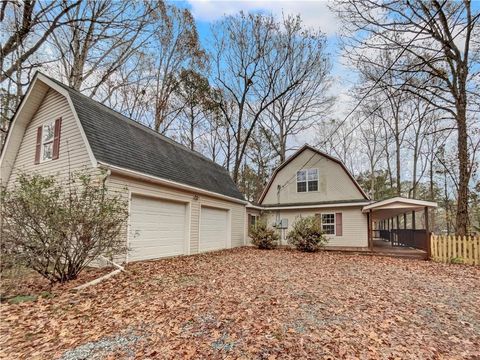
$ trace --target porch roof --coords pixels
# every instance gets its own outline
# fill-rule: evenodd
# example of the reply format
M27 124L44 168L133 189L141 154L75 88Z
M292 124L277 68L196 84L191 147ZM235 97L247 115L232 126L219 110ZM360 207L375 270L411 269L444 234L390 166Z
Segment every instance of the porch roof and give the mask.
M367 205L362 208L362 213L372 213L372 220L381 220L391 218L401 214L408 213L414 211L421 211L425 209L425 207L432 208L437 208L437 203L428 201L398 197L394 197L392 198L375 202L371 204Z

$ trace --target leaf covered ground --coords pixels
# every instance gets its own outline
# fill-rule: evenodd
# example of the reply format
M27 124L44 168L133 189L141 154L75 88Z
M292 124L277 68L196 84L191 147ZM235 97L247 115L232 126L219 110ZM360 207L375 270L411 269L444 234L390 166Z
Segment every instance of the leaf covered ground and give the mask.
M404 359L475 359L480 357L480 269L461 265L444 265L430 262L324 252L309 254L288 250L261 251L249 247L208 254L131 264L127 272L78 293L59 288L54 291L53 297L39 298L33 302L1 305L0 340L0 357L12 359L81 358L115 358L162 359L166 358L251 359L327 358Z

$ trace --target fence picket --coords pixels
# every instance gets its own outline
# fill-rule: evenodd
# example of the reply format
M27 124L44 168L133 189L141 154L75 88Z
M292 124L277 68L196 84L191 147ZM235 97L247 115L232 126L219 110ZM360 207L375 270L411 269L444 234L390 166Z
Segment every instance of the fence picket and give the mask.
M445 235L438 235L432 234L430 242L431 246L431 257L434 261L446 263L461 260L462 263L472 265L480 265L480 236L467 236Z

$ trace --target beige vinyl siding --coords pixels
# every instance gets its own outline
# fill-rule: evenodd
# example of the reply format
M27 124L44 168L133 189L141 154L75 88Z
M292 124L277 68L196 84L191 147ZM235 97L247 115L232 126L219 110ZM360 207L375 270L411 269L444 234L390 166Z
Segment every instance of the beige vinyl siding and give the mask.
M195 254L199 252L199 228L200 208L203 206L229 210L231 222L230 230L231 246L236 247L244 245L245 217L245 206L241 204L231 202L204 195L196 194L193 192L181 190L151 182L144 181L112 173L109 178L107 184L110 192L122 194L127 200L129 193L134 195L138 194L171 200L186 203L190 211L189 248L188 254ZM125 237L133 236L125 228ZM195 195L198 195L198 200L195 199Z
M288 228L285 233L291 230L295 222L298 217L314 216L315 214L328 213L342 213L342 226L343 232L342 236L326 235L329 240L328 247L353 248L368 248L368 223L366 214L362 214L362 207L340 207L338 208L300 209L301 210L280 210L280 219L288 218ZM267 213L267 224L271 227L275 221L277 212L271 211Z
M308 149L306 149L277 173L262 203L264 205L270 204L311 203L326 201L335 201L359 199L364 198L352 180L342 167L341 165L323 156ZM296 172L303 168L305 169L314 168L318 169L319 175L318 191L312 192L297 192ZM277 190L278 184L283 187L278 200Z
M58 175L60 178L68 176L69 169L72 171L83 169L90 171L94 171L86 146L67 100L64 96L50 88L40 106L30 122L26 128L13 168L8 184L10 187L15 182L20 172L31 173L35 172L44 175ZM38 164L34 164L37 133L37 128L45 123L53 121L61 116L62 119L60 141L59 159L42 162Z
M0 184L7 185L9 179L17 157L19 149L21 145L25 130L30 120L38 109L42 102L49 88L48 85L41 82L36 82L33 88L29 90L28 102L24 100L17 114L16 113L15 125L10 128L8 136L8 152L5 152L5 147L4 149L3 158L0 170ZM32 158L32 166L34 159L34 152Z

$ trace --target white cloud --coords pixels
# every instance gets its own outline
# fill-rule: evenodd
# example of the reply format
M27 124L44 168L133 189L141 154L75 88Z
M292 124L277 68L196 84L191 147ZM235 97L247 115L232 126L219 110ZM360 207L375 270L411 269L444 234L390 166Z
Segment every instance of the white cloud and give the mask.
M328 35L332 35L337 32L339 25L338 21L335 16L328 8L328 1L317 0L287 1L280 0L274 1L273 0L267 1L262 0L254 1L248 0L244 1L238 0L187 0L191 7L191 12L197 20L209 22L214 21L226 14L227 15L235 14L242 10L246 12L253 11L264 11L278 17L282 17L282 12L286 14L300 14L306 26L318 29L319 28Z

